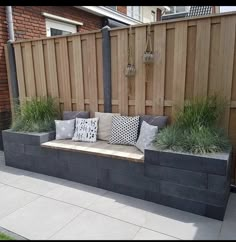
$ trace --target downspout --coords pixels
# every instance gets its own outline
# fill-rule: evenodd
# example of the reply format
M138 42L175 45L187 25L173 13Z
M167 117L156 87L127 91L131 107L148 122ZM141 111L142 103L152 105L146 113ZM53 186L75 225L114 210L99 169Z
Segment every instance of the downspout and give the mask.
M14 34L13 19L12 11L12 7L10 6L6 6L6 15L8 28L9 40L11 41L15 41Z

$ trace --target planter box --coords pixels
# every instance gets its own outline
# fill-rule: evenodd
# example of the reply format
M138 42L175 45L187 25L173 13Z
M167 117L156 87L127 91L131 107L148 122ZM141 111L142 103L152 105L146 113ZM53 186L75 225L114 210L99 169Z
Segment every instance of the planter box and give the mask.
M18 168L32 171L36 171L38 166L37 161L34 156L41 156L43 157L47 155L43 149L39 146L43 143L55 139L55 131L49 132L36 133L34 132L31 133L17 132L10 130L11 129L2 131L3 144L4 148L5 160L6 165L12 166Z
M41 147L42 143L53 140L55 136L55 132L43 133L26 133L14 132L6 129L3 133L3 137L6 165L12 166L18 168L40 173L90 185L131 196L142 199L212 218L223 220L230 192L230 180L231 152L207 156L152 150L145 150L144 158L144 162L136 162L123 158L119 159L112 157L105 157L98 154L82 153L78 151L57 149Z
M155 178L160 182L160 193L158 199L158 203L205 216L221 220L223 220L230 192L230 178L231 156L231 152L225 153L220 153L205 155L194 155L169 151L145 150L145 176Z

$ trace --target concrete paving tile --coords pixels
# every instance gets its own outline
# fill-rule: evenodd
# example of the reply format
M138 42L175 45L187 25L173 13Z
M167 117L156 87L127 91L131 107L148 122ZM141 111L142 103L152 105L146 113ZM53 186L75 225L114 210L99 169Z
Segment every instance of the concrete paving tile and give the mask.
M177 238L171 237L164 234L159 233L154 231L143 228L141 228L138 232L134 238L134 240L178 240Z
M39 197L40 196L27 192L5 185L5 186L0 187L0 219L31 202Z
M84 210L81 208L51 199L42 197L41 197L20 209L12 213L4 218L0 220L0 226L11 231L20 235L28 239L33 240L39 239L43 240L47 239L67 224L81 212Z
M75 205L85 208L89 206L92 203L97 201L100 197L104 195L107 191L102 189L82 184L79 183L66 181L66 182L54 189L45 194L46 197L54 198L54 199L66 202Z
M70 223L65 227L49 239L56 240L89 240L87 239L96 240L128 240L132 239L140 228L139 227L119 220L90 211L86 210L83 212Z

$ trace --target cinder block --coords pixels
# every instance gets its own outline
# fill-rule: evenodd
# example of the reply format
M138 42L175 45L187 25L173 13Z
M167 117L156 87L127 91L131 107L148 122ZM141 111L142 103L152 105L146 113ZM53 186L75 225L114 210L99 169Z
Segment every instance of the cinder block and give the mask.
M145 149L144 153L144 157L145 163L147 163L155 165L160 165L160 161L159 154L161 153L154 150L151 150Z
M147 177L141 176L139 176L135 174L123 172L117 172L113 170L110 170L109 177L111 183L114 184L124 185L128 186L132 188L143 189L141 190L148 191L159 192L160 187L159 182Z
M6 153L10 152L8 153L13 153L17 154L15 153L23 154L24 152L24 144L20 143L10 142L4 141L4 152Z
M113 187L112 188L114 192L120 193L125 195L130 196L141 199L145 199L145 190L138 188L130 187L129 185L113 184Z
M172 182L178 184L182 184L186 186L190 186L200 188L207 188L207 173L189 171L185 170L168 167L158 166L157 165L145 164L145 176L151 177L154 178Z
M222 193L218 193L209 191L205 189L198 189L172 183L163 181L161 181L160 184L160 190L161 194L163 194L177 197L198 202L209 204L220 206L224 204L227 193L227 191L222 191Z
M167 206L168 206L185 211L193 213L200 215L205 215L206 211L206 204L199 202L194 201L182 198L164 194L161 194L160 203L161 204Z
M208 174L208 190L216 192L221 192L225 190L229 185L229 179L225 176L210 174Z
M157 192L145 191L145 200L150 201L156 203L160 203L161 196L160 192Z
M55 135L55 133L54 131L50 132L40 133L32 133L16 132L9 130L4 130L2 134L3 134L3 140L8 142L12 142L24 144L33 145L39 145L42 143L52 140Z

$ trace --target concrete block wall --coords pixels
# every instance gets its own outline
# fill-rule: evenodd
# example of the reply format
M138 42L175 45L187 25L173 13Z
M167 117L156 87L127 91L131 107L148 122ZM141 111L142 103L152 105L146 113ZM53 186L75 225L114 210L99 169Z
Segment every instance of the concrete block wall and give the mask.
M54 139L54 133L48 134L38 134L30 135L6 131L3 131L3 135L6 164L15 167L65 179L105 189L168 206L201 215L221 220L223 220L224 215L230 191L230 157L227 159L219 159L199 157L194 156L148 150L145 151L145 159L144 163L136 162L120 159L116 159L72 151L60 150L48 148L42 148L39 144Z

